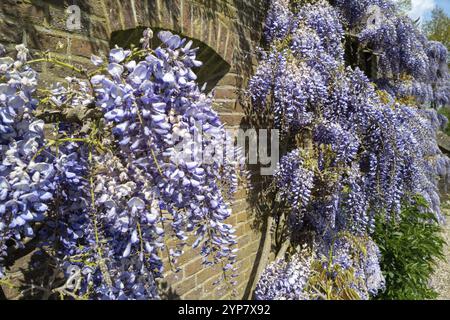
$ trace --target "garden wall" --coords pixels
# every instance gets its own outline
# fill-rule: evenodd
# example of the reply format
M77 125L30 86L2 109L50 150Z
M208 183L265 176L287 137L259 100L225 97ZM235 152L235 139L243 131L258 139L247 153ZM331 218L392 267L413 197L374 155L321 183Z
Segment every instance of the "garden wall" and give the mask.
M196 40L213 53L217 60L206 62L211 68L211 79L215 84L216 108L222 119L229 127L236 128L243 125L244 112L238 98L256 64L255 48L260 44L265 0L86 0L82 1L54 0L2 0L0 4L0 42L12 51L15 44L25 42L34 56L40 51L49 51L53 56L75 64L88 66L91 54L106 54L112 45L112 36L121 31L121 39L128 34L132 37L133 31L140 27L150 27L156 29L167 29ZM247 297L250 290L251 278L254 273L254 267L261 244L261 233L254 222L255 216L247 200L247 190L241 189L238 193L236 201L232 204L233 214L229 221L237 230L239 251L238 258L239 277L235 295L228 289L219 289L215 282L222 272L217 268L204 269L201 264L201 257L193 250L187 250L180 262L181 271L176 274L168 271L166 290L169 298L195 299L219 298L224 299ZM36 67L42 74L42 81L54 81L70 75L67 70L47 64ZM81 10L81 29L70 31L67 26L67 21L70 15L66 10L70 5L78 5ZM27 254L23 252L9 270L17 277L16 282L23 281L23 272L28 266ZM2 288L7 298L21 298L20 290Z

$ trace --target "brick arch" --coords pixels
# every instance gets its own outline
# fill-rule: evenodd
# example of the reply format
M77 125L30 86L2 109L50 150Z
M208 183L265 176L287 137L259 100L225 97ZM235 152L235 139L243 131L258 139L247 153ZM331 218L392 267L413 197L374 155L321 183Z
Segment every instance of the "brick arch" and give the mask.
M215 88L215 107L222 115L223 122L231 126L239 126L244 115L239 98L240 93L244 88L257 63L255 53L256 49L261 43L265 9L267 0L126 0L88 0L83 2L101 9L104 20L103 28L106 35L103 39L110 41L109 36L117 32L143 27L147 27L170 30L186 37L200 41L215 51L230 67L229 72L218 82Z
M231 66L233 63L233 55L236 43L236 39L233 28L234 24L234 20L227 17L222 13L213 10L205 6L206 0L202 6L202 2L186 0L133 0L129 1L103 0L103 4L105 12L106 24L109 34L122 30L134 29L140 27L148 27L160 29L171 30L192 39L197 39L211 48L225 61Z
M221 55L212 48L198 39L194 39L183 34L166 28L159 28L151 27L155 34L149 45L154 49L161 45L161 42L157 35L161 31L165 31L169 30L187 40L193 41L192 48L198 48L197 55L197 59L203 63L199 68L193 68L198 77L197 81L200 86L206 85L206 91L209 92L216 87L217 83L228 73L231 67L229 63L224 60ZM110 41L110 46L113 47L117 45L124 48L129 48L133 45L139 48L144 29L144 27L136 27L138 28L115 31L111 34Z

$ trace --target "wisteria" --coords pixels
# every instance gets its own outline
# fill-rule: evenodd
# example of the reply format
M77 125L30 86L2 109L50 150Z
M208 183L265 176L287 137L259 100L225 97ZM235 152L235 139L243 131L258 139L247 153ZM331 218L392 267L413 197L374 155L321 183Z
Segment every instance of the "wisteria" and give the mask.
M167 32L161 32L159 36L168 47L157 49L138 64L125 59L131 53L119 48L112 50L108 67L110 77L100 76L94 77L93 81L98 99L97 103L105 112L105 118L109 124L113 126L113 132L120 149L118 157L128 162L127 171L142 178L141 185L136 186L140 193L136 198L139 207L155 206L157 217L155 223L160 223L168 218L161 218L164 212L171 216L170 223L182 245L187 239L186 232L196 231L198 238L197 245L203 242L202 252L207 257L214 253L213 260L225 258L235 259L229 248L235 243L232 228L223 222L231 213L217 183L223 171L240 165L239 159L223 156L219 166L199 161L195 150L193 155L190 149L195 149L196 136L200 131L204 136L202 148L216 149L225 144L227 136L217 114L211 108L211 98L202 93L195 82L196 77L191 68L202 64L194 58L196 50L191 48L192 42L187 43L178 36ZM231 170L229 187L233 193L237 186L236 172ZM183 151L176 147L183 140ZM181 254L181 250L176 250L173 255L175 257Z
M255 291L255 298L259 300L307 300L311 299L311 295L305 290L308 284L309 279L312 272L311 267L313 258L315 258L307 249L303 249L301 253L291 258L289 262L281 259L270 264L265 271L261 278Z
M314 172L304 167L304 160L301 155L299 150L294 150L283 158L280 163L278 171L276 173L275 178L277 182L277 185L280 190L280 195L286 198L286 199L292 206L293 214L292 218L298 221L301 221L305 213L304 211L311 198L311 191L314 184L313 180L314 178Z
M325 1L315 1L309 4L273 0L266 26L267 50L261 54L260 65L249 85L249 94L253 107L261 111L266 110L274 114L274 127L282 130L284 142L293 149L283 156L274 177L277 192L288 208L288 222L294 247L306 230L312 231L316 238L312 255L315 260L332 257L332 265L344 271L351 270L354 277L348 284L360 299L367 299L383 289L384 280L379 265L379 250L370 237L375 227L375 217L380 214L387 220L399 219L402 201L412 201L415 194L424 196L438 219L442 220L438 187L439 177L445 177L450 170L450 160L440 151L435 138L440 121L435 110L419 108L419 104L440 105L447 103L448 90L447 51L440 43L428 42L408 18L402 16L391 1L336 1L332 7ZM282 259L267 267L257 287L256 297L263 299L308 299L325 298L320 295L311 295L308 277L314 279L304 258L294 257L286 261ZM360 47L372 50L379 59L378 74L370 80L360 69L346 66L344 30L357 36ZM293 269L302 269L301 278L291 283ZM365 255L355 254L357 246L365 247ZM320 264L328 271L330 261ZM279 13L279 21L274 17L274 13Z
M388 90L391 94L400 98L413 98L417 104L439 107L447 104L449 100L447 60L448 53L446 47L434 41L428 41L425 35L421 33L412 20L397 10L395 2L388 0L365 0L361 1L353 0L337 0L335 4L338 11L344 19L344 23L349 32L356 35L362 47L373 52L373 59L377 60L378 67L376 75L372 75L375 82L383 89Z
M149 28L143 33L142 47L129 50L117 47L112 49L107 59L93 55L91 61L96 71L83 78L88 73L80 69L80 78L69 78L46 91L36 112L36 74L29 65L38 61L26 62L28 52L24 46L18 46L18 60L1 58L1 71L6 81L1 84L1 164L0 241L2 256L6 255L8 241L13 241L19 246L23 237L38 239L41 249L53 258L57 268L66 274L66 282L52 291L64 297L98 299L159 299L157 280L165 274L163 259L167 258L173 271L177 272L177 260L183 253L189 237L195 237L193 248L200 247L204 265L220 264L223 270L223 280L232 285L235 276L236 242L233 227L224 221L231 215L230 202L237 189L239 180L245 173L243 159L239 150L230 145L230 139L216 112L212 110L212 99L198 86L193 68L201 66L191 42L163 30L158 35L163 44L154 50L148 46L153 33ZM48 111L59 115L60 121L51 124L44 135L44 120ZM40 227L37 233L31 222L38 222ZM212 159L204 157L208 149ZM168 237L177 239L168 244Z
M213 108L214 96L201 87L196 72L202 65L193 42L171 32L145 29L139 46L112 47L106 55L92 55L89 66L72 64L49 52L31 53L23 43L10 52L0 44L0 284L9 284L10 262L21 249L47 259L51 281L47 286L32 283L23 286L43 292L48 298L108 300L152 300L162 298L161 282L168 273L185 275L179 264L186 251L200 253L202 268L215 267L213 285L226 284L230 290L239 288L237 232L231 224L233 197L248 175L243 154ZM280 133L280 159L273 177L255 180L269 200L256 206L267 214L266 239L255 259L262 265L252 268L253 298L275 300L372 299L389 287L389 277L383 277L383 245L377 246L375 234L379 223L404 222L405 208L422 198L437 222L444 222L438 185L450 176L450 159L441 152L435 136L448 123L436 110L450 103L448 52L444 44L428 40L413 21L400 11L394 0L270 0L264 30L265 47L258 49L259 64L247 87L249 107ZM70 71L71 76L49 85L38 80L39 63L52 64ZM197 283L200 273L190 279Z
M0 57L0 75L2 79L0 85L0 202L0 277L3 276L2 262L7 252L7 241L12 242L14 246L19 247L23 246L23 241L35 235L34 223L42 221L50 207L50 202L54 197L56 186L54 179L56 172L52 158L48 153L44 136L44 122L35 118L33 112L38 102L34 97L37 84L37 73L27 66L28 50L20 44L17 48L17 60L7 57ZM4 51L2 46L0 52Z
M270 264L261 278L255 291L255 298L261 300L306 300L339 298L338 294L332 297L327 292L321 277L327 273L334 273L337 278L347 271L354 275L349 279L345 285L356 294L358 299L368 299L370 295L374 295L386 284L379 265L380 253L378 248L372 240L368 239L356 240L344 235L331 244L326 245L322 242L313 244L313 249L303 248L287 261L283 259L278 260ZM365 247L364 251L353 242L360 241L360 245Z

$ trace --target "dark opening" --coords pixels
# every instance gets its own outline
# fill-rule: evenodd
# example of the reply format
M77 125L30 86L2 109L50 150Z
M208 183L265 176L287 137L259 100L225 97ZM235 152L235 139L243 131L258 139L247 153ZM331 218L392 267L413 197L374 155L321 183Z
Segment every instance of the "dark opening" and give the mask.
M345 59L346 65L350 66L353 68L359 67L367 76L372 81L376 80L378 75L378 60L376 54L368 47L362 47L356 35L346 34L345 39Z
M198 47L197 60L204 62L201 67L194 69L194 71L198 77L198 82L200 86L207 83L206 90L208 92L212 90L217 84L229 71L231 67L216 51L198 39L193 39L177 32L170 30L173 33L178 35L183 38L193 41L193 48ZM139 27L137 28L112 32L110 43L110 47L117 45L124 48L129 48L133 45L138 47L145 27ZM157 36L158 32L167 29L153 28L152 29L155 35L151 43L151 47L154 49L161 45L161 42Z

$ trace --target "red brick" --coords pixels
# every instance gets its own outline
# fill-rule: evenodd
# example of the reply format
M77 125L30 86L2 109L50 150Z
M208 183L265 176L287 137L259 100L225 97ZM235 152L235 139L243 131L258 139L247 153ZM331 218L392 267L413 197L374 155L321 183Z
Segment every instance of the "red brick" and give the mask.
M97 47L98 49L101 45L92 42L86 39L72 39L71 48L72 48L72 52L74 55L78 55L90 58L93 54L97 53Z
M120 2L116 0L103 0L105 5L106 12L106 16L109 21L111 29L111 31L123 30L121 13L121 9Z
M237 240L239 248L240 248L248 244L251 240L251 236L249 235L245 235L241 237Z
M220 99L236 99L238 96L236 91L237 91L236 87L228 86L220 86L222 87L217 87L215 90L215 98Z
M234 203L233 202L232 208L232 212L236 214L244 211L248 209L249 208L249 204L244 200L239 200Z
M224 124L230 126L239 126L245 116L244 114L235 113L229 114L231 113L221 113L220 116L221 119Z
M192 8L191 10L192 5L190 1L188 0L184 0L183 3L183 13L182 22L181 26L183 34L192 37Z
M49 50L47 51L62 53L66 53L67 47L67 38L53 34L50 30L45 30L39 31L35 30L34 33L28 33L28 47L33 48L43 51ZM62 46L59 45L62 44Z
M184 300L198 300L202 297L203 293L203 287L201 286L197 286L192 290L187 293L184 294L180 297Z
M201 284L210 279L214 277L215 277L222 272L220 265L212 265L214 266L210 266L202 270L198 273L196 274L196 278L197 284Z
M120 1L122 15L124 20L124 28L127 29L131 29L135 27L136 25L135 12L133 9L132 2L130 1Z
M177 295L181 296L186 293L190 291L196 287L196 283L195 276L191 277L186 279L184 279L180 282L172 286L172 288Z
M184 277L189 277L203 270L204 268L204 266L202 262L202 258L198 258L195 260L187 264L183 267L184 271Z
M135 7L137 18L137 22L139 26L151 26L150 19L149 2L148 0L136 0L135 3ZM153 2L154 1L149 1L151 2Z
M221 22L219 22L219 26L220 32L218 35L217 42L217 51L221 56L225 57L226 55L226 50L227 40L229 35L229 31L226 25Z

